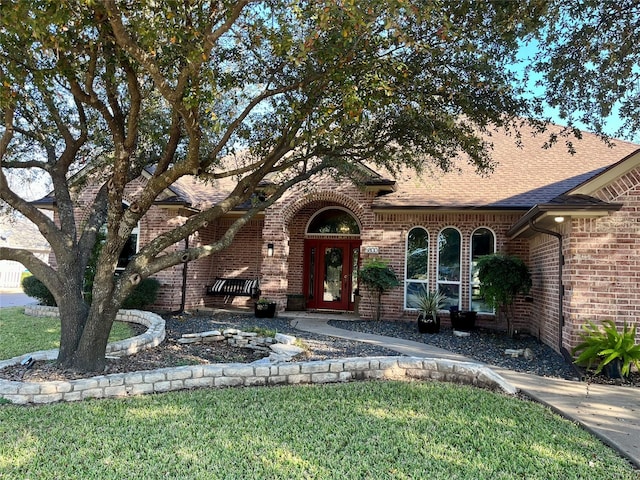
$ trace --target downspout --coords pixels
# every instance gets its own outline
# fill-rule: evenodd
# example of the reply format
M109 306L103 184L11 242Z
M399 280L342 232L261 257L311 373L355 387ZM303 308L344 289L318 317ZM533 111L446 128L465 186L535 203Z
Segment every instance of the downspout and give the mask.
M529 219L529 227L536 232L550 235L556 237L558 240L558 306L558 322L559 326L558 335L558 350L566 359L568 354L570 359L571 358L567 351L565 355L566 349L563 349L563 337L564 317L563 310L564 286L562 282L564 259L562 250L563 242L563 234L534 225L533 219Z
M189 262L185 261L183 267L182 275L181 298L181 302L180 307L178 313L183 313L185 308L186 302L186 296L188 273L188 263ZM185 250L189 250L189 235L185 239Z

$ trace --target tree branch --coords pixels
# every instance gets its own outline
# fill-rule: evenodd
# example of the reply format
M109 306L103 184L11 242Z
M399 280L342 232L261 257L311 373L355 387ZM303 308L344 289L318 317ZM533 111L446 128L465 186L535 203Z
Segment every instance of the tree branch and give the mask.
M9 260L19 262L24 266L46 285L49 290L60 290L63 286L59 279L56 271L45 262L36 257L33 253L27 250L7 247L0 247L0 260Z

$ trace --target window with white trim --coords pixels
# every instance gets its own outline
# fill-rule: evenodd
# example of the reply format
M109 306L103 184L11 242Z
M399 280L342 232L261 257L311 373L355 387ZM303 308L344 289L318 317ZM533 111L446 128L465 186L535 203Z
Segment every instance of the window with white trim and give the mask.
M480 295L480 283L478 278L477 269L478 258L495 253L495 235L491 230L485 227L482 227L475 230L471 236L470 248L471 252L470 271L470 309L478 312L487 313L494 313L493 309L486 304L484 300Z
M130 235L119 256L116 271L120 271L124 269L127 265L133 256L138 252L139 248L139 221L133 230L132 230Z
M139 250L139 241L140 223L138 222L131 232L119 256L116 268L116 272L120 272L124 270L133 256L137 254ZM100 235L103 237L97 241L104 243L107 233L107 228L105 223L100 229Z
M419 227L415 227L410 230L407 236L405 267L405 308L418 308L414 297L422 291L428 291L429 244L429 235L426 229Z
M460 308L461 278L461 234L456 228L448 227L441 231L438 237L438 277L437 281L438 291L446 297L445 304L443 308L447 309L452 306Z

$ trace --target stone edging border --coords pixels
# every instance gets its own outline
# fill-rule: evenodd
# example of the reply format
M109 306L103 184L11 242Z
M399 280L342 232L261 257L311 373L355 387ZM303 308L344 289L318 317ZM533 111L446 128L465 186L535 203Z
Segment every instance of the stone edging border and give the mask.
M518 390L498 374L486 366L478 363L442 359L399 356L379 357L362 357L303 362L291 362L271 364L216 364L173 367L144 371L110 374L75 380L40 382L20 382L0 379L0 397L15 404L43 404L64 401L78 401L90 398L115 398L196 388L312 384L335 383L369 379L384 380L416 379L444 381L467 384L501 391L514 396ZM110 353L123 352L131 353L159 344L164 338L164 320L157 315L147 312L127 310L120 312L118 320L129 321L150 326L146 333L114 344ZM56 359L57 350L36 352L0 362L0 368L20 361L28 355L37 360ZM54 316L58 311L48 310L53 307L37 307L40 316Z
M145 371L103 375L85 379L32 383L0 380L0 397L15 404L48 403L63 401L76 401L92 398L114 398L197 388L315 384L335 383L369 379L386 380L415 379L444 381L468 384L501 391L514 396L518 390L492 370L481 364L440 359L398 356L392 357L348 358L317 361L284 363L272 365L250 364L216 364L176 367Z
M147 331L137 336L107 344L106 355L130 355L145 349L157 346L165 339L165 321L159 315L149 312L134 310L120 310L116 317L117 321L141 324L147 327ZM58 349L53 349L34 352L11 358L0 362L0 369L18 363L31 356L36 361L57 359ZM25 307L25 315L40 317L58 317L58 308L45 306L34 305Z

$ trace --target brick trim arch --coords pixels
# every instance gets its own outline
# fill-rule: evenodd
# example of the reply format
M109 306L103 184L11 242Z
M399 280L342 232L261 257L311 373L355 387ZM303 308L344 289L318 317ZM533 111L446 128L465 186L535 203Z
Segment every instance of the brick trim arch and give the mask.
M295 215L299 211L308 205L317 202L331 202L336 203L348 209L357 219L362 226L365 213L361 204L349 196L333 191L322 191L310 193L286 206L282 210L282 219L284 225L288 225L291 220Z

